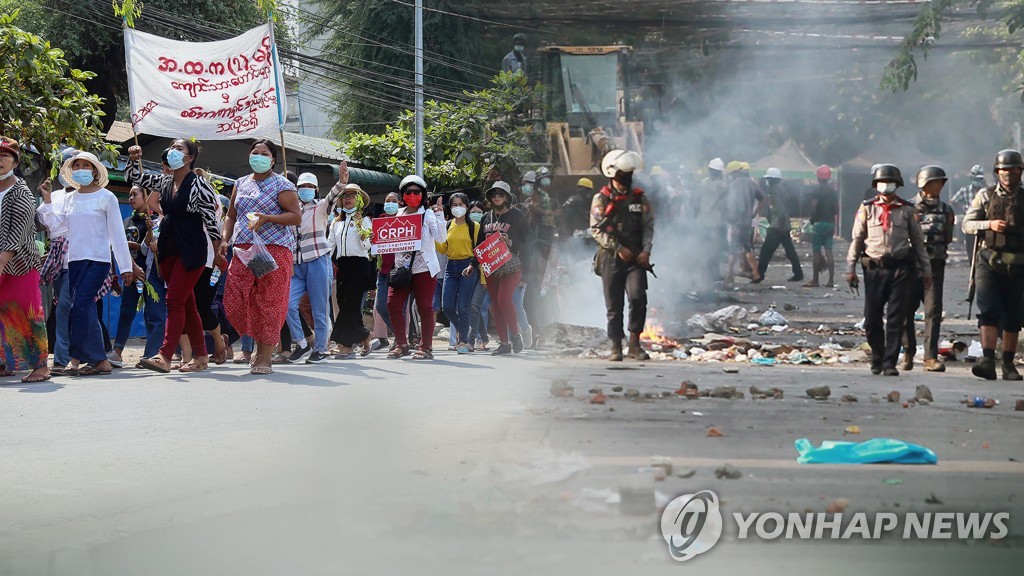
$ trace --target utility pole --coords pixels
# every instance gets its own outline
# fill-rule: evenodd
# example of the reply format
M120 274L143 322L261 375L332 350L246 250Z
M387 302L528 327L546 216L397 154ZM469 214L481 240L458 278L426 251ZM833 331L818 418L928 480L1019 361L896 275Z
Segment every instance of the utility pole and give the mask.
M424 133L423 70L423 0L415 0L415 7L415 169L417 175L424 177Z

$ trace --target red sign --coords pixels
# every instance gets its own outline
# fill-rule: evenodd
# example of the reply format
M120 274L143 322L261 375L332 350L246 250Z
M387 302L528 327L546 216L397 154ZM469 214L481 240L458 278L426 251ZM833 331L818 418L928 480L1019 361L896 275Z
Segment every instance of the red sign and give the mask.
M372 221L373 234L371 254L383 254L419 251L421 247L422 222L423 216L419 214L377 218Z
M512 255L499 233L494 233L484 242L474 249L479 264L484 273L485 277L489 277L498 269L512 259Z

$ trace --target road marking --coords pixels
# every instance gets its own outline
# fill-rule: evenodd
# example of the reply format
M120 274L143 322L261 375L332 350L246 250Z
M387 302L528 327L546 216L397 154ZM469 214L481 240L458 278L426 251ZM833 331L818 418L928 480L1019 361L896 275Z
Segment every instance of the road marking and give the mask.
M753 459L731 458L700 458L672 457L673 465L687 467L717 467L728 463L742 469L792 469L799 468L821 470L835 470L875 472L902 472L911 471L947 473L952 472L979 473L999 473L1024 474L1024 462L996 461L981 461L941 460L935 465L865 464L858 465L826 464L800 464L794 459ZM637 467L650 465L650 458L626 456L605 456L591 457L587 456L587 461L594 466L620 466Z

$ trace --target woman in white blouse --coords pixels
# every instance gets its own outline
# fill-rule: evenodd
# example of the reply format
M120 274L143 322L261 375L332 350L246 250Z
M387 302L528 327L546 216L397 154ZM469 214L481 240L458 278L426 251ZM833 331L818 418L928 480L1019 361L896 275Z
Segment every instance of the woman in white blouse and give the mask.
M369 353L370 331L365 327L362 311L363 299L367 291L374 286L376 278L376 268L369 255L372 234L371 219L362 213L369 204L369 195L356 184L350 183L345 186L338 199L341 213L331 225L329 241L337 270L335 278L337 289L338 315L330 338L341 347L336 358L345 359L354 357L354 346L361 343L364 356Z
M435 316L432 304L435 287L435 278L441 271L434 246L435 242L442 243L448 239L443 217L438 217L433 210L424 208L423 202L426 197L427 187L425 181L417 175L411 175L404 178L400 185L400 191L405 207L397 215L421 215L421 250L413 253L396 254L394 268L411 267L412 281L406 286L390 288L387 299L389 312L396 338L396 347L389 353L388 358L400 358L410 354L405 316L405 304L411 293L420 316L421 328L421 345L412 358L418 360L433 359L432 346Z
M81 152L65 162L61 169L62 177L76 189L66 196L64 203L55 210L48 191L43 192L43 204L39 209L39 215L46 226L52 230L67 226L68 250L68 279L72 304L69 322L71 360L65 373L84 376L110 373L111 367L104 350L101 328L95 301L111 267L111 251L124 286L132 286L134 277L134 263L131 257L117 200L113 193L105 188L108 182L107 170L92 153Z

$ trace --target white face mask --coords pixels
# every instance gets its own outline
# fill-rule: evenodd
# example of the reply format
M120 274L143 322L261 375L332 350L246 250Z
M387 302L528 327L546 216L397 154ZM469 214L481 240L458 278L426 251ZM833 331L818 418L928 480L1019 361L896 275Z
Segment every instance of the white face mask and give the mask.
M459 218L464 217L467 211L466 207L462 206L451 207L451 212L454 217Z
M11 170L6 173L2 174L0 174L0 181L6 180L12 176L14 172Z
M897 187L895 182L878 182L876 185L876 190L880 193L886 194L895 192Z

